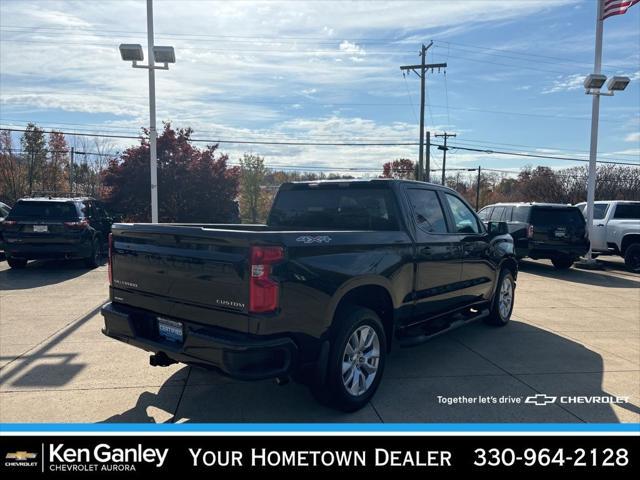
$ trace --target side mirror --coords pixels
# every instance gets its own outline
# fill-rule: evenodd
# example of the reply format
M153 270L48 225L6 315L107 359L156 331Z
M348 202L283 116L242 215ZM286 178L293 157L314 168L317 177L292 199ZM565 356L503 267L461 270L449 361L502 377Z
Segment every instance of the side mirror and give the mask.
M112 223L121 223L123 220L123 215L121 214L111 214L110 219Z
M508 226L506 222L488 222L487 226L488 232L491 236L497 236L504 235L509 233Z

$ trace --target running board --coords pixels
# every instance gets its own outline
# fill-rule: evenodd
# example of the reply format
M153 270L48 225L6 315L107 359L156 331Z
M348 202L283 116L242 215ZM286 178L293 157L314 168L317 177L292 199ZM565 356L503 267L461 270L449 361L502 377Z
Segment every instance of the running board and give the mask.
M399 346L403 348L414 347L442 334L446 333L468 324L489 316L490 310L486 308L473 315L468 315L461 318L454 319L448 326L444 328L431 333L427 333L404 337L399 340Z

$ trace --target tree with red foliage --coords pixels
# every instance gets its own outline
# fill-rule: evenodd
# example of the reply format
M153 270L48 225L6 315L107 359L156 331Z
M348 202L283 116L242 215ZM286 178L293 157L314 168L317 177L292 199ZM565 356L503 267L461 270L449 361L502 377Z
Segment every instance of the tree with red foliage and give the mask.
M394 162L388 162L383 165L383 172L382 177L386 178L390 178L411 179L415 178L415 169L414 162L408 159L401 158L393 161Z
M218 144L199 149L191 144L192 128L174 130L167 122L157 140L159 217L160 222L211 223L234 222L238 220L238 205L236 199L239 187L239 167L227 167L228 155L218 153ZM105 190L105 201L109 208L124 215L129 221L150 221L150 148L147 139L141 139L141 145L125 150L120 157L112 160L103 174Z

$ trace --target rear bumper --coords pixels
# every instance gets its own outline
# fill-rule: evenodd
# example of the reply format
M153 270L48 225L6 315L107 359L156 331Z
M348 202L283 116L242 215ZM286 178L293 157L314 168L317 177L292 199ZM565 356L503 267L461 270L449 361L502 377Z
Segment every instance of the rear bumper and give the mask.
M91 242L83 242L63 244L54 244L14 243L6 240L3 245L6 254L12 257L31 259L53 259L76 258L85 258L91 255Z
M243 380L257 380L288 375L293 371L297 357L297 346L290 337L262 337L232 332L223 329L205 326L189 321L174 319L183 323L183 343L166 340L158 334L157 314L149 311L130 307L122 304L108 303L100 310L106 323L102 333L110 337L153 353L163 353L175 361L215 369L231 377Z
M550 244L542 242L534 242L530 241L526 249L521 246L516 248L516 254L520 257L527 256L536 259L541 258L552 258L561 255L568 255L572 257L578 257L583 256L588 252L589 246L589 242L587 241L583 243L575 244L557 245L559 244Z

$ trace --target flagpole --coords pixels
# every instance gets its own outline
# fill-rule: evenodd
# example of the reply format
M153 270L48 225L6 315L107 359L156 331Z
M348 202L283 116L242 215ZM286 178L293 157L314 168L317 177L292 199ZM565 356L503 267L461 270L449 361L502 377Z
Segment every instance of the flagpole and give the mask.
M599 107L600 103L600 95L594 94L592 98L591 134L590 145L589 168L587 186L587 227L590 239L593 238L594 203L595 199L596 177L596 169L598 134ZM603 4L603 0L598 0L596 18L595 54L594 61L594 74L601 74L601 69L603 32L603 22L602 18ZM591 243L586 258L586 264L595 264L592 254Z

